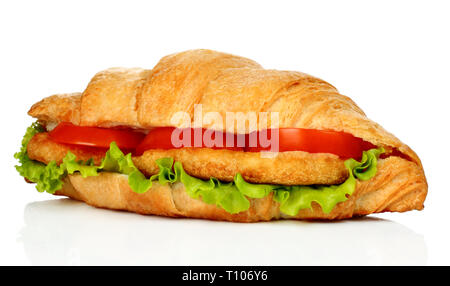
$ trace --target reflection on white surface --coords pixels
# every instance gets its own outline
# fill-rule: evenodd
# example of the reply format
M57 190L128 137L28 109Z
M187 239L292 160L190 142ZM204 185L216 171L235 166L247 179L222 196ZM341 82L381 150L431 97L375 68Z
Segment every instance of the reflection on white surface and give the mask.
M221 265L412 265L426 264L427 254L423 236L414 232L402 225L391 221L368 217L362 219L333 222L279 221L264 223L245 224L187 219L174 219L107 210L97 209L69 199L60 199L31 203L26 206L24 215L25 225L19 236L32 265Z

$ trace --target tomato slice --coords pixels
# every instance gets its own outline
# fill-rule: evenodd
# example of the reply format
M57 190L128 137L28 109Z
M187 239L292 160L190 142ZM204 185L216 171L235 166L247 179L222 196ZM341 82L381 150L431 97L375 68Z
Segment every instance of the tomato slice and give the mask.
M188 147L201 148L224 149L249 152L272 151L284 152L289 151L303 151L311 153L331 153L343 158L351 158L360 159L363 151L376 147L372 144L345 132L295 128L286 128L262 130L245 135L228 133L206 129L196 128L189 128L181 129L173 127L158 127L150 130L147 135L137 131L105 128L78 126L68 123L60 123L56 128L49 132L50 139L59 143L108 148L113 140L123 150L136 150L135 154L139 155L150 149L175 149ZM279 140L275 140L278 136Z
M249 142L244 151L252 152L269 151L274 144L271 139L278 134L279 140L278 152L293 151L303 151L311 153L329 153L334 154L342 158L351 158L360 159L363 151L376 147L374 145L350 134L343 132L310 129L292 128L281 128L279 129L271 129L254 132L249 135ZM271 146L267 145L271 142Z
M175 149L188 147L201 148L224 149L239 151L244 151L245 138L240 137L241 143L238 148L238 135L230 133L224 133L219 131L215 131L207 129L197 128L188 128L158 127L149 131L146 137L136 149L136 154L141 154L147 150L152 149ZM232 139L233 144L229 143Z
M303 151L311 153L329 153L334 154L342 158L351 158L360 159L363 151L376 147L372 144L345 132L294 128L269 129L260 131L245 135L239 135L204 129L195 129L189 128L183 129L179 129L172 127L159 127L151 130L145 138L137 148L136 153L141 154L147 150L152 149L176 149L186 147L192 147L220 149L225 149L237 151L257 152L264 151L277 151L281 152L290 151ZM277 132L279 137L277 150L271 149L274 145ZM239 140L240 144L236 144Z
M93 127L79 126L64 122L65 123L59 123L49 134L50 139L59 143L89 146L104 148L109 148L111 142L115 141L119 148L126 150L130 150L136 148L139 143L145 138L145 134L138 131L117 129Z

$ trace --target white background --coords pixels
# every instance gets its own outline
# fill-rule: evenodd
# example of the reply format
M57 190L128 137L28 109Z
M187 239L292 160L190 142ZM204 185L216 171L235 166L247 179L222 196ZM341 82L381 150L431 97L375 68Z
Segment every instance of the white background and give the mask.
M135 264L190 265L375 265L422 264L435 265L450 264L450 248L449 211L450 200L448 156L449 150L450 16L449 1L311 1L307 4L296 1L167 1L156 3L145 1L2 1L0 5L0 70L1 120L3 127L1 145L0 264L7 265ZM186 219L170 219L97 209L69 200L38 193L32 185L26 184L14 169L13 153L17 151L26 127L33 121L26 113L32 104L44 97L56 93L82 91L95 73L103 69L116 66L152 68L163 55L192 48L208 48L248 57L269 68L303 71L324 79L336 86L342 94L350 96L368 115L413 148L422 159L429 184L429 191L424 210L400 214L373 215L363 219L329 223L288 221L252 224L237 224Z

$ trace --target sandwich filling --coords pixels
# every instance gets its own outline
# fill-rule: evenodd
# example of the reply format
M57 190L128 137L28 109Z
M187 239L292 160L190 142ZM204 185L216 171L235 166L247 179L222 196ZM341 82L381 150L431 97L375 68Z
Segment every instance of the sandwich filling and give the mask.
M27 153L27 145L34 135L41 132L45 132L45 128L38 123L34 123L27 130L22 142L21 150L14 155L21 165L16 166L17 171L30 182L37 183L36 187L39 192L53 193L62 188L64 177L78 172L82 177L97 176L101 172L114 172L127 175L130 188L137 193L143 193L150 190L154 182L165 185L179 182L183 183L189 196L220 207L232 214L241 212L249 209L250 205L248 198L262 198L272 194L272 198L280 204L280 211L288 215L295 216L299 210L311 208L311 203L315 202L320 205L324 213L330 213L337 204L346 200L354 192L357 180L369 180L377 173L377 158L384 152L383 148L374 148L363 152L360 161L350 158L345 161L345 166L348 171L348 177L342 184L328 185L293 185L261 184L249 183L237 172L232 182L224 182L212 177L207 180L200 179L186 173L181 162L174 162L173 158L162 158L155 160L160 171L148 178L137 168L133 162L131 153L124 154L115 142L110 143L109 148L99 165L94 164L93 160L80 161L70 150L59 165L54 160L47 164L30 159Z

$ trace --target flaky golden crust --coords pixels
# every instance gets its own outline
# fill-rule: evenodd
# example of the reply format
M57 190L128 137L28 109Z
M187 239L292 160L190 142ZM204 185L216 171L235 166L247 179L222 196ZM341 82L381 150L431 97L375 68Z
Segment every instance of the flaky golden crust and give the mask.
M140 93L145 81L151 74L151 70L146 70L138 68L132 68L128 69L120 68L113 68L97 73L93 78L85 90L81 99L80 112L80 125L89 126L106 126L104 127L123 125L133 127L140 127L136 112L137 106L137 97Z
M145 83L141 93L138 97L138 107L137 112L139 121L142 127L167 126L173 126L170 121L173 114L180 111L185 111L192 115L194 108L194 104L200 103L210 82L219 76L225 70L235 70L241 68L262 68L259 64L251 60L241 57L219 52L207 50L192 50L170 55L162 58L154 68L152 75Z
M49 123L64 122L71 122L74 124L79 124L80 120L80 111L81 93L72 93L68 94L62 94L54 95L47 97L36 103L31 107L28 113L30 115L37 118L42 121Z
M381 212L402 212L410 210L421 210L427 193L426 181L420 168L414 163L398 157L391 157L379 160L378 171L375 177L368 181L358 181L355 191L347 201L340 203L328 214L323 213L319 205L313 202L312 209L301 210L295 217L288 216L280 212L278 203L272 200L272 195L259 199L249 199L251 203L249 210L236 214L231 214L216 206L207 204L200 200L190 198L182 183L163 185L155 182L151 189L143 194L137 194L130 189L127 176L115 173L104 172L97 177L82 178L81 175L69 175L66 179L62 190L57 191L56 195L62 195L83 201L93 206L112 209L124 210L138 213L174 217L186 217L239 222L248 222L267 221L277 219L341 219Z
M240 173L246 181L257 183L265 183L270 182L274 184L293 185L328 184L339 184L347 178L348 173L342 160L331 154L313 154L305 152L282 152L275 158L260 158L260 153L230 151L226 150L217 150L205 148L184 148L186 149L162 150L151 150L146 152L141 156L133 156L133 162L145 175L149 176L158 172L158 168L155 162L157 158L172 157L176 161L182 162L185 170L190 175L201 178L208 179L212 176L224 181L232 181L235 174ZM74 146L56 143L48 138L48 133L37 133L30 141L27 147L27 153L30 158L47 164L54 159L59 165L68 151L74 153L78 159L83 161L93 158L96 165L100 163L106 152L94 148Z

